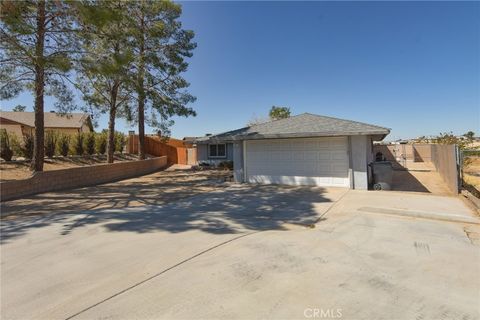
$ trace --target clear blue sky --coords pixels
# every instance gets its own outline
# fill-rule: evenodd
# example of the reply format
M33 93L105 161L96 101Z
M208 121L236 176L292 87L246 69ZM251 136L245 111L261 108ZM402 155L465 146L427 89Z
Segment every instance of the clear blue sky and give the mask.
M191 83L190 91L199 99L192 105L198 112L197 118L177 119L172 131L174 137L193 136L219 132L242 127L253 115L266 116L271 105L289 106L294 114L307 112L367 122L393 128L388 140L436 134L445 131L461 134L469 130L480 132L480 2L474 2L184 2L182 19L185 28L195 30L198 45L185 76ZM9 109L18 103L33 105L29 95L22 95L19 99L2 102L2 109ZM118 128L126 132L129 128L120 120ZM100 128L106 127L106 116L100 120Z

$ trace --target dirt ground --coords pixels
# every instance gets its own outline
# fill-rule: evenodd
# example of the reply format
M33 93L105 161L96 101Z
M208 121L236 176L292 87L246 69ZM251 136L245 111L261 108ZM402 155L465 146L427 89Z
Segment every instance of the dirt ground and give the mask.
M95 156L73 157L57 157L50 159L46 157L44 164L44 170L47 171L63 169L75 167L92 165L106 163L106 155L93 155ZM18 161L6 162L2 161L0 164L0 181L16 180L25 179L31 176L31 171L29 170L30 162L26 161ZM116 154L114 159L118 162L123 161L131 161L139 159L137 155L129 154Z
M463 177L465 182L473 186L478 190L480 191L480 157L469 157L466 159L466 163L463 170Z
M216 170L195 171L189 170L170 170L166 170L135 178L96 186L67 190L60 192L40 194L25 198L1 203L1 217L9 219L22 216L65 213L103 208L123 208L147 205L161 205L199 194L209 192L226 187L230 184L225 183L226 177L230 176L230 171Z

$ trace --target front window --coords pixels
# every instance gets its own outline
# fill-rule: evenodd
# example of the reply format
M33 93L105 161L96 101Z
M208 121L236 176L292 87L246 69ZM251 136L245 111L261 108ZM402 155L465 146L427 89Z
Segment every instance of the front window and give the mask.
M209 157L212 158L225 158L226 156L226 144L210 144L209 147Z

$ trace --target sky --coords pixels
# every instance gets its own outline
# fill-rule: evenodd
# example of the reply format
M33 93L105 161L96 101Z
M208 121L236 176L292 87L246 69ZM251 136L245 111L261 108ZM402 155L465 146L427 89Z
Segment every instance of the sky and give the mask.
M197 45L188 70L183 76L191 83L189 90L198 100L191 105L198 113L197 117L175 118L171 136L178 138L222 132L242 127L253 117L266 117L271 106L288 106L294 115L306 112L365 122L391 128L391 133L387 140L433 135L443 132L462 134L470 130L480 133L480 2L182 2L183 9L182 20L184 28L194 30ZM9 110L18 104L26 104L31 112L33 103L31 95L25 93L15 99L1 102L3 110ZM132 129L119 118L116 128L125 132ZM99 119L99 129L107 127L107 116ZM46 110L52 109L53 101L46 99Z

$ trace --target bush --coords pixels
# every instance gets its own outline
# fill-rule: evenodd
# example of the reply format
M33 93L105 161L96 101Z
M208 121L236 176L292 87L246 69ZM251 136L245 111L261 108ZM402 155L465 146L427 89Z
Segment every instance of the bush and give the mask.
M22 145L19 140L17 136L14 134L9 134L9 138L10 148L12 149L13 153L13 155L17 157L19 156L23 156L22 149Z
M84 154L84 136L82 133L78 133L75 138L73 145L73 150L75 155L80 155L80 156Z
M88 155L93 155L95 152L95 134L92 132L85 134L85 150Z
M218 166L219 168L227 170L233 170L233 161L223 161L218 164Z
M126 143L125 135L123 133L119 132L115 132L115 142L114 151L116 151L122 153Z
M13 152L10 145L9 136L6 130L4 129L0 131L0 157L6 161L11 161L11 160L13 156Z
M20 148L20 151L21 155L27 159L31 159L33 158L34 140L33 134L25 134L23 137L23 144Z
M55 155L56 147L56 143L57 137L56 133L51 131L47 131L45 135L45 143L44 141L45 155L50 158L51 158Z
M59 154L63 156L67 156L70 148L70 136L66 134L62 134L58 137L57 141L58 145L57 147Z
M106 153L107 141L107 135L103 132L96 135L95 143L96 147L96 152L99 154L104 154Z

